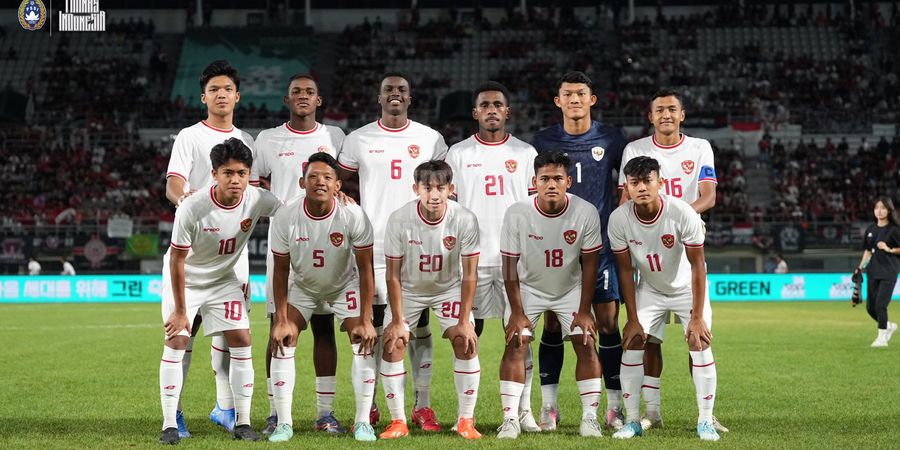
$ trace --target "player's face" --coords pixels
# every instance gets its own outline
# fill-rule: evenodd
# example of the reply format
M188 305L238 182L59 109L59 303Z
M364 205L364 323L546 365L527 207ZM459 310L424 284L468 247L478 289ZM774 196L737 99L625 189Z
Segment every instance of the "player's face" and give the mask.
M573 120L578 120L590 115L590 108L597 102L597 97L593 95L590 88L585 83L562 83L559 90L558 95L554 98L554 102L561 110L564 117Z
M382 108L382 111L392 115L405 115L412 100L408 81L400 77L387 77L382 81L378 98L378 101Z
M209 112L218 116L226 116L232 114L237 103L239 102L240 94L231 78L224 75L220 75L212 78L208 81L204 91L201 95L201 102L207 106Z
M473 117L478 121L480 129L492 132L495 132L504 129L507 120L509 116L509 108L507 104L507 100L501 91L486 91L480 93L477 97L475 106L473 109Z
M874 212L875 217L879 220L884 220L888 218L889 212L886 206L880 201L875 203Z
M326 163L317 161L308 164L306 175L300 181L300 185L306 192L307 198L316 202L322 202L331 200L334 196L335 192L340 189L341 183L334 169Z
M560 165L545 165L537 171L533 181L540 199L545 201L554 202L560 201L565 195L567 191L571 186L572 181L564 166Z
M233 159L229 159L222 165L212 170L212 175L217 184L217 192L224 197L223 200L235 200L240 197L247 187L250 175L250 168L244 163Z
M659 195L660 185L660 178L658 172L654 171L644 178L632 176L626 176L626 188L631 199L638 205L642 206L655 202Z
M685 113L679 100L674 96L656 98L651 105L651 110L648 115L650 121L657 131L667 135L679 131L681 124L685 119Z
M452 194L455 188L454 184L442 184L437 181L433 180L426 184L421 182L414 185L413 188L424 208L430 213L437 214L441 213L449 198Z
M301 117L307 116L311 114L315 114L316 110L322 103L322 99L318 94L317 86L315 82L308 79L302 78L291 81L288 91L288 95L283 98L283 102L293 115Z

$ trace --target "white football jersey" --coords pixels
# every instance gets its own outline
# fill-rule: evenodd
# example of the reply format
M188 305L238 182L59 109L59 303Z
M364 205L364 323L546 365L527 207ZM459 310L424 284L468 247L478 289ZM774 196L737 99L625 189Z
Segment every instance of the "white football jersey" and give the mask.
M374 244L375 268L384 267L384 229L390 214L417 197L412 188L414 184L413 173L416 167L423 162L434 159L441 160L445 159L448 148L442 136L437 131L410 119L404 127L394 129L383 126L380 119L356 130L348 135L339 156L339 163L344 169L359 173L360 181L360 200L363 208L372 223L375 235Z
M434 222L428 222L419 209L419 200L408 203L390 215L385 234L385 258L403 261L401 272L401 283L404 295L421 296L432 296L460 288L461 278L461 267L460 258L479 255L478 222L474 214L454 201L449 201L442 217Z
M258 175L262 177L271 177L271 190L281 201L286 201L298 195L302 190L299 185L299 181L302 176L303 168L310 156L318 152L324 152L336 157L342 145L345 135L340 128L316 123L315 128L306 132L295 130L287 122L280 126L261 131L256 139L257 157L255 164Z
M704 139L692 137L682 134L681 139L677 144L670 146L663 146L657 143L654 135L639 139L628 144L625 148L619 173L619 186L624 187L625 183L624 166L633 158L640 156L647 156L656 159L660 164L660 177L665 178L664 193L672 197L678 198L690 204L700 198L699 183L704 182L710 182L717 183L713 151L708 141Z
M211 174L212 166L210 155L212 148L230 138L238 138L248 146L253 154L254 162L251 169L250 182L254 184L258 183L259 179L256 169L256 161L257 155L253 138L247 133L235 127L229 130L224 130L210 126L203 120L194 125L183 129L176 136L171 153L166 177L177 176L185 181L184 192L191 190L200 191L212 184L214 180Z
M315 298L329 298L340 292L347 282L358 277L355 263L354 250L362 250L373 247L373 232L372 227L361 207L355 204L343 205L334 199L331 212L323 217L314 217L308 212L305 194L292 199L274 215L271 226L271 250L276 256L290 256L294 288L300 289Z
M479 267L494 267L503 265L500 253L500 231L507 208L516 202L526 199L534 189L532 182L534 173L533 163L537 153L533 146L507 133L506 139L496 143L486 143L475 135L451 147L446 160L453 170L453 181L455 185L458 202L478 216L482 254L479 258Z
M701 218L686 202L660 193L662 205L656 217L650 221L645 221L639 218L635 210L634 202L630 200L616 209L611 215L608 230L611 249L615 253L630 251L635 270L639 273L638 289L649 289L653 292L666 296L682 295L691 293L691 266L686 256L685 247L703 247L705 238Z
M248 186L240 201L232 206L221 205L214 197L215 184L204 192L198 192L184 200L176 212L171 241L171 248L189 250L185 263L185 285L190 286L202 286L228 280L235 280L234 267L238 261L255 226L261 216L272 216L282 203L267 190L252 186Z
M599 213L593 205L577 196L566 194L567 201L562 211L556 214L548 215L539 209L537 196L515 203L508 209L504 218L501 236L501 255L519 257L518 271L522 287L542 297L557 299L581 284L582 273L579 259L581 255L599 251L603 248Z

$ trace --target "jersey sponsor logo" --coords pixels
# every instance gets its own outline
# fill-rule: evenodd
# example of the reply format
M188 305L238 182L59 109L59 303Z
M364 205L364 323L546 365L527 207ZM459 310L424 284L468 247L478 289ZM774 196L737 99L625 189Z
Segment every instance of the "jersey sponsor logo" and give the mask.
M201 230L204 232L216 233L220 232L220 228L218 227L205 227Z
M415 245L422 245L422 241L420 240L419 240L412 239L408 241L408 244Z
M637 245L635 246L640 246L644 244L640 241L634 240L635 239L631 239L627 242Z
M473 168L482 167L482 164L480 163L473 163L465 165L467 166L465 167L469 168Z
M681 164L682 169L685 174L689 175L693 172L695 165L694 161L688 160L684 160Z
M381 149L371 149L367 151L371 154L380 154L385 152L385 150Z
M535 240L543 240L544 238L545 237L541 236L529 233L527 237Z
M240 222L241 231L244 232L248 232L252 227L253 223L253 219L252 218L248 218L243 220Z
M286 157L293 156L296 154L292 151L288 151L290 152L284 152L278 153L278 156L281 157Z
M330 149L329 148L329 147L322 145L324 146L319 146L317 150L322 153L328 153Z
M675 238L674 235L670 234L665 234L661 236L661 240L663 244L665 247L670 249L674 246L675 242Z
M344 237L342 233L338 232L334 232L330 234L330 243L336 247L340 247L343 243L344 241Z
M505 162L505 166L507 171L510 173L514 173L517 169L518 165L517 161L510 159Z
M576 241L577 237L577 232L574 230L568 230L563 233L564 240L570 245L571 245Z
M443 244L445 248L449 251L452 251L456 244L457 240L457 238L453 236L447 236L443 238Z
M310 238L308 237L297 237L295 240L295 242L309 242L310 240Z
M418 157L420 153L420 147L417 145L410 145L407 150L411 158L415 158L414 159Z
M597 161L598 161L602 160L605 155L605 149L602 147L596 146L598 147L593 147L591 150L592 157Z

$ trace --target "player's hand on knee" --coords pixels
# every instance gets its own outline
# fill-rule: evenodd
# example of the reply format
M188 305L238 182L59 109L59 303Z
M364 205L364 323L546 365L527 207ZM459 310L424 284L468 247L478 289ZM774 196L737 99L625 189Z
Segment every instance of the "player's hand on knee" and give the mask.
M685 338L690 348L699 350L709 346L711 342L712 337L707 325L702 318L695 318L690 320L686 331Z
M350 332L351 339L354 344L360 344L360 350L363 356L368 356L374 354L374 350L377 340L377 334L374 328L370 322L363 322L353 327Z
M164 328L167 340L177 336L182 330L187 330L188 334L191 331L190 324L187 318L186 314L173 312L169 317L164 324Z
M590 312L577 312L570 327L570 331L574 331L579 327L583 332L583 345L588 345L590 341L596 333L595 319Z
M409 339L409 332L402 322L395 322L393 321L385 328L383 337L385 350L403 349L407 346Z
M647 340L647 337L641 325L638 321L627 321L623 329L622 336L623 334L623 345L625 350L643 348Z
M461 321L455 326L450 328L448 335L452 343L459 339L463 339L463 353L467 355L472 354L477 352L478 338L473 324L468 321Z
M522 313L512 313L505 329L505 337L506 345L510 345L510 343L514 343L517 348L525 344L528 337L533 335L532 325L530 320Z
M288 345L299 332L296 325L292 322L288 320L278 320L274 324L270 333L270 338L273 355L284 354L284 347Z

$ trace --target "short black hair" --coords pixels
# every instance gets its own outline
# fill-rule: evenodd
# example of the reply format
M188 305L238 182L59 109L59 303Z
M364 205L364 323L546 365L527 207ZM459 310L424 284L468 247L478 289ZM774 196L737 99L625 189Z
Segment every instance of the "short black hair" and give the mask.
M583 72L579 71L570 71L558 79L556 87L557 93L561 87L563 83L584 84L593 92L593 87L591 79Z
M200 82L201 92L205 92L206 86L211 78L218 76L226 76L230 78L235 85L235 88L238 92L240 88L240 78L237 69L232 66L227 60L217 60L212 62L204 68L199 80Z
M234 160L246 164L247 168L252 168L253 156L251 150L244 142L237 138L229 138L222 143L214 146L210 153L210 157L213 169L216 170L223 165L229 160Z
M429 160L417 166L414 172L414 179L416 183L428 184L432 182L436 182L440 185L449 185L453 179L453 172L449 164L441 160Z
M684 107L682 96L679 91L672 89L664 88L657 91L651 96L650 101L650 106L657 98L670 97L675 97L683 109Z
M324 152L317 152L308 157L308 163L302 166L302 174L305 178L309 165L315 162L319 162L324 163L331 167L337 174L339 165L338 164L334 157L328 153Z
M502 84L498 82L494 81L486 81L476 88L473 94L473 104L477 105L477 100L480 93L485 92L496 91L500 92L503 96L507 107L510 103L510 95L508 89Z
M289 78L287 88L289 89L292 82L298 79L306 79L312 81L316 86L317 91L318 89L318 83L316 79L312 75L305 73L296 73Z
M568 173L572 163L570 158L564 152L557 150L553 150L537 154L539 155L534 159L534 166L535 176L541 167L552 165L564 167Z
M638 156L628 161L628 162L623 169L623 172L626 177L635 177L639 179L645 179L649 178L650 174L655 171L659 177L660 171L660 164L656 159L646 156Z
M407 75L401 72L397 71L388 71L383 74L380 79L379 84L379 90L381 85L384 81L384 80L390 77L398 77L404 79L411 88L411 82Z

